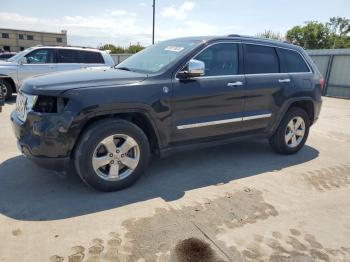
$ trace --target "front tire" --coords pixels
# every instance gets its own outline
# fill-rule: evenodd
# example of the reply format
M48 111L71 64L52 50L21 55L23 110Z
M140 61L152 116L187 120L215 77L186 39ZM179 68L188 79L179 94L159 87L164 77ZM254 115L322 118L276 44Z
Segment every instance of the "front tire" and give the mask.
M269 140L270 144L275 151L281 154L294 154L298 152L304 145L308 137L310 125L310 119L307 113L302 109L298 107L291 107L287 112L280 124L275 133Z
M101 191L116 191L127 187L139 179L147 166L150 158L150 147L147 137L139 127L130 122L119 119L105 120L99 121L92 125L82 136L75 151L74 161L77 172L84 182L95 189Z

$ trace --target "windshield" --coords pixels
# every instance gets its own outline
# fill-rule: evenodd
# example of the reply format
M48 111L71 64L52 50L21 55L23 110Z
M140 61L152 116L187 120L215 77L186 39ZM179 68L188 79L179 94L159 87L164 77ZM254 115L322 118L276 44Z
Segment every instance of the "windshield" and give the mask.
M120 69L146 73L153 73L157 72L161 70L174 61L181 58L187 54L201 43L200 41L196 40L168 40L151 46L136 54L127 59L115 67Z
M10 58L5 61L12 62L17 61L17 60L25 55L34 48L28 48L23 51L19 53L18 53Z

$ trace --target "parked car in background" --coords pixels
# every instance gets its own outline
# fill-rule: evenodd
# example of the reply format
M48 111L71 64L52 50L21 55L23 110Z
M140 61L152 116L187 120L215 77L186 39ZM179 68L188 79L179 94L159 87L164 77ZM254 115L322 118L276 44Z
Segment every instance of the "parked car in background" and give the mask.
M4 53L0 53L0 60L6 60L14 56L15 55L17 54L14 52L2 52Z
M29 77L61 71L71 70L92 67L110 67L114 65L114 62L112 58L107 52L98 50L78 47L62 47L42 46L38 46L27 49L4 61L0 61L0 76L2 79L1 85L6 99L10 98L13 93L17 92L24 79Z
M32 78L25 80L17 97L16 110L12 112L11 119L21 152L36 163L45 167L64 170L72 162L82 180L98 190L109 191L124 188L137 180L145 169L152 153L161 156L180 151L228 143L238 139L267 138L275 151L284 154L294 154L304 146L311 126L318 119L322 102L321 95L324 82L322 77L314 63L302 48L283 42L236 36L221 37L193 37L165 41L149 47L127 59L114 68L102 70L93 69L70 71ZM220 176L219 170L214 175Z
M3 91L0 87L0 112L2 112L2 106L4 105L5 99L4 94L3 96Z

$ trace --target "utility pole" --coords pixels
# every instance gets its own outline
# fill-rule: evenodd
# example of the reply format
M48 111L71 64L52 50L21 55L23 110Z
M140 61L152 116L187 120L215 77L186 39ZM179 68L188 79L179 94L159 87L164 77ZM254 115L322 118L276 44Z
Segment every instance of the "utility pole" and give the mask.
M153 9L153 24L152 39L152 43L154 46L155 40L155 0L153 0L153 7L152 5Z

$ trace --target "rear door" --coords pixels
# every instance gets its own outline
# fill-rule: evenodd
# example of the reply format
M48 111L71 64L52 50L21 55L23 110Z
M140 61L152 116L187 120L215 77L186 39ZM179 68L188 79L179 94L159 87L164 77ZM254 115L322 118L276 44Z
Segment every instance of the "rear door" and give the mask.
M263 131L274 121L280 106L279 102L285 91L292 87L292 83L288 73L281 73L279 58L275 47L258 44L247 43L243 45L244 53L244 68L246 79L246 96L243 117L243 125L242 129L245 131L255 130L253 131Z
M303 57L298 51L289 49L277 48L277 51L280 59L281 67L281 72L285 73L289 73L290 78L293 84L295 92L298 92L298 90L304 90L309 89L310 91L313 87L313 80L314 76L313 73Z
M23 80L27 78L32 76L56 72L57 68L54 57L54 49L46 49L42 48L44 49L38 49L34 50L26 55L25 58L26 56L27 63L21 64L19 64L18 69L18 79L20 84L21 84Z

